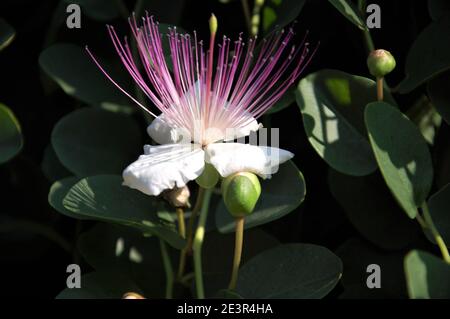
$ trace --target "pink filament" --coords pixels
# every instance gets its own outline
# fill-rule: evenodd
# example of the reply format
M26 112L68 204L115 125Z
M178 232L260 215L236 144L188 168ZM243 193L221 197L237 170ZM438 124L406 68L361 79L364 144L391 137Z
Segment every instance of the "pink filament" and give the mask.
M308 43L303 42L297 48L288 46L294 34L293 30L275 32L268 38L264 40L255 60L256 39L249 39L247 49L241 37L233 43L226 37L219 41L215 67L212 62L214 45L212 36L209 50L205 52L202 41L197 41L196 32L192 40L191 35L178 33L176 27L169 29L168 40L170 55L163 48L163 35L159 33L158 23L147 15L142 20L142 25L138 26L135 17L128 19L135 40L143 73L136 63L127 40L120 41L113 27L108 26L108 31L114 46L123 64L138 86L160 111L165 114L166 121L176 126L186 128L192 132L200 122L201 130L214 127L220 129L237 128L247 125L252 118L258 118L278 101L299 76L314 54L309 54ZM154 114L117 84L100 65L91 52L87 49L89 54L100 69L110 81L142 108L155 117ZM171 73L167 63L169 59L173 66Z

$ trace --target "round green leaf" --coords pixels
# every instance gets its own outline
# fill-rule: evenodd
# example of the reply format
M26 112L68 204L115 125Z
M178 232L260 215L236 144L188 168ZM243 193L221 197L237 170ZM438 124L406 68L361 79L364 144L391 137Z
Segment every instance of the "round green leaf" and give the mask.
M141 293L137 285L130 280L126 275L120 273L120 272L107 271L105 272L95 272L86 274L81 276L81 288L67 288L60 292L56 297L56 299L118 299L122 298L125 293L130 292L134 292Z
M51 46L43 51L39 58L40 67L63 89L65 93L91 105L99 106L105 109L113 111L122 111L128 114L132 109L130 105L132 101L116 88L102 73L89 56L85 50L73 44L64 43ZM122 86L126 88L129 80L125 83L117 78L124 75L127 71L118 72L107 65L103 66L118 83Z
M43 158L41 166L44 174L49 180L53 182L64 178L72 175L71 172L66 169L61 163L56 155L54 150L50 143L45 149Z
M379 175L374 176L356 177L345 175L330 169L329 178L330 189L333 195L344 209L345 213L352 224L365 238L377 246L383 249L390 249L395 250L403 248L410 244L417 238L420 232L420 228L416 222L406 217L385 185Z
M450 123L450 92L448 88L450 81L450 70L437 76L428 82L427 90L428 88L428 95L432 103L444 120L448 123Z
M417 250L412 250L405 258L404 263L408 292L411 299L450 299L450 265L446 263L439 258L426 252Z
M20 125L13 113L9 108L4 105L0 103L0 164L4 163L8 161L16 155L21 149L23 145L23 140Z
M376 169L376 163L368 140L363 118L364 107L367 103L376 101L376 83L369 79L335 70L323 70L318 72L311 74L300 81L296 93L297 103L301 109L305 131L310 143L319 155L334 169L345 174L359 176L368 175ZM385 91L386 99L395 104L389 93Z
M253 258L245 264L240 270L236 291L245 298L278 299L317 299L326 296L337 284L342 274L342 263L339 258L326 248L320 246L309 244L285 244L266 251Z
M410 218L415 218L417 211L417 207L423 204L431 188L433 177L433 168L430 154L426 142L419 130L407 117L394 107L384 102L375 102L367 105L365 113L365 119L371 143L378 165L385 180L390 190L401 206Z
M120 10L119 3L122 1L98 0L63 0L68 4L76 4L80 5L82 13L95 20L102 21L107 21L111 20L120 16Z
M142 147L141 140L141 133L136 121L131 117L124 114L108 112L99 109L87 108L74 111L62 118L56 125L53 130L51 138L53 148L62 164L73 173L79 176L86 176L98 174L121 173L126 166L136 159Z
M85 218L98 220L125 225L139 229L144 233L149 233L157 236L165 240L174 247L180 249L184 248L186 242L179 235L176 229L174 221L164 208L163 204L152 197L131 189L122 185L123 180L121 176L109 175L100 175L82 179L82 180L72 187L63 200L63 207L75 215Z
M450 14L446 14L438 20L433 22L421 32L413 44L409 52L406 60L405 69L406 77L399 85L397 90L401 93L407 93L411 91L438 74L450 68Z
M432 220L447 246L450 246L450 188L450 184L447 185L429 198L428 203L429 210ZM434 238L431 236L426 236L430 239L434 242Z
M360 16L357 7L353 4L351 0L329 0L329 4L330 2L340 13L361 30L367 30L366 24Z
M253 213L245 218L245 229L264 224L280 218L293 211L303 202L306 192L306 188L303 176L293 162L290 161L279 166L279 171L274 174L271 179L261 180L261 187L262 191ZM217 229L223 233L234 232L235 226L235 221L228 211L222 199L217 207L215 216Z
M13 27L7 23L4 19L0 18L0 51L2 50L10 44L13 40L15 36L15 31Z

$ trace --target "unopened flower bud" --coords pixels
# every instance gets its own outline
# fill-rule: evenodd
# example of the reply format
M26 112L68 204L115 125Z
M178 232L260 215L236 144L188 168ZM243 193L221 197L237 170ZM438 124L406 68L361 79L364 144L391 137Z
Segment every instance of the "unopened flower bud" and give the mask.
M189 202L190 192L188 187L186 186L179 188L175 187L175 188L164 192L163 194L163 198L167 201L168 201L171 206L178 208L182 208L189 207Z
M371 52L368 57L367 62L368 67L371 74L372 75L377 78L381 78L390 73L396 66L396 62L392 54L388 51L382 49L378 49Z
M196 180L197 184L201 186L202 188L209 189L213 188L217 183L219 179L219 174L212 164L206 163L204 169L202 173Z
M244 217L252 213L261 194L261 186L258 178L255 174L247 172L242 172L226 177L222 183L222 195L226 206L228 210L233 217Z
M215 34L217 31L218 27L218 23L217 19L214 14L212 14L209 20L209 24L210 32L211 34Z
M143 296L137 293L133 292L128 292L123 295L122 299L146 299Z

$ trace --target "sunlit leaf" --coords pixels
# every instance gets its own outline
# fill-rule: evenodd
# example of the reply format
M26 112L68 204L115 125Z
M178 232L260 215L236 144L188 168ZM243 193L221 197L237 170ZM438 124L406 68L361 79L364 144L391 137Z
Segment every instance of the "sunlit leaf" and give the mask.
M376 169L376 163L368 139L364 121L364 108L367 103L376 101L376 83L370 79L335 70L323 70L309 75L300 81L296 93L296 98L302 114L305 131L309 141L318 154L334 169L345 174L359 176L368 175ZM386 100L395 103L389 93L385 90Z
M426 142L418 129L407 117L394 107L384 102L375 102L367 105L365 113L365 119L371 143L378 165L387 184L392 193L400 205L410 218L415 218L417 212L417 208L423 204L431 188L433 177L433 168L430 154Z
M450 265L439 258L426 252L417 250L412 250L405 258L405 272L407 283L409 297L413 299L446 299L450 298Z
M144 233L148 233L159 237L165 240L174 247L180 249L185 246L185 242L178 233L173 219L167 219L169 216L163 204L154 197L149 196L137 191L122 185L123 180L121 176L109 175L99 175L83 179L73 186L66 195L63 201L64 208L80 218L85 218L115 223L135 228L140 230Z

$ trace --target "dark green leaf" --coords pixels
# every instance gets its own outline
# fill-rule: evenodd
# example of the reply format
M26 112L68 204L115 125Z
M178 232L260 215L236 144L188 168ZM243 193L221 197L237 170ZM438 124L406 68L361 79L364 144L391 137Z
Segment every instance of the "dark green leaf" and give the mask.
M280 1L273 0L269 1L266 1L265 6L263 10L263 29L266 34L274 30L283 28L296 19L300 13L306 1L304 0L284 0Z
M55 150L54 152L53 148L50 143L45 149L43 158L41 166L44 174L49 180L53 182L64 178L72 175L72 173L65 168L61 163L56 155Z
M426 141L431 145L433 145L437 132L440 127L442 122L442 118L430 101L426 96L423 96L417 100L411 108L409 108L406 114L411 121L418 127Z
M123 0L116 1L118 0L110 1L112 0L62 0L68 4L76 4L80 5L81 10L82 14L85 14L91 18L95 20L102 21L107 21L111 20L120 16L120 12L121 8L119 6Z
M450 299L450 265L446 263L437 257L426 252L417 250L412 250L405 258L404 265L409 297L413 299Z
M428 0L428 7L430 15L430 16L433 20L437 20L446 14L450 13L450 2L447 0Z
M275 299L281 298L294 299L312 299L321 298L327 295L335 286L338 282L342 274L342 263L339 258L326 248L320 246L309 244L285 244L266 251L253 258L249 261L240 269L237 287L236 291L245 298L252 298Z
M294 87L290 87L284 94L279 101L278 101L265 113L266 115L276 113L288 107L294 103L295 103L295 96L296 88Z
M407 93L411 91L440 73L445 71L450 68L450 14L448 14L433 22L421 32L413 44L408 54L406 61L405 70L406 76L404 80L399 84L398 89L400 93Z
M364 107L367 103L376 101L376 83L369 79L335 70L323 70L307 76L299 82L296 94L297 103L301 109L305 131L311 144L318 154L334 169L345 174L359 176L368 175L376 169L376 163L368 140L364 122ZM395 103L389 93L385 90L386 100Z
M280 218L293 211L303 202L306 191L304 179L302 174L298 169L293 162L290 161L281 165L278 172L273 175L271 179L263 180L261 182L262 193L253 213L245 218L245 227L249 228L264 224ZM217 207L215 216L217 228L223 233L233 232L235 227L235 221L227 210L222 199Z
M76 215L85 218L98 220L125 225L139 229L144 233L148 233L159 237L165 240L174 247L180 249L185 246L185 241L179 235L175 226L174 221L168 213L163 204L152 197L131 189L122 185L123 180L121 176L109 175L100 175L82 179L82 180L72 187L63 200L64 208Z
M372 147L380 169L385 180L393 195L410 218L415 218L417 211L417 207L423 204L431 188L433 177L433 168L429 151L426 142L418 129L407 117L394 107L384 102L375 102L367 105L365 113L365 119Z
M329 1L340 13L361 30L367 30L365 23L361 17L358 12L358 8L353 4L351 0L329 0Z
M230 269L232 269L232 258L229 256L233 256L235 236L234 234L223 234L216 232L209 232L206 236L202 251L203 257L203 268L205 272L212 273L224 273L228 278ZM244 242L242 256L242 263L243 263L265 250L272 248L279 245L279 241L272 236L258 228L254 228L249 230L245 231L244 238ZM221 251L221 254L217 254L216 251Z
M0 164L4 163L8 161L12 158L19 153L22 148L23 144L23 138L21 132L20 124L11 110L6 106L0 103Z
M48 75L63 89L65 93L78 99L88 104L98 106L108 110L129 113L134 109L130 106L133 102L121 92L105 77L86 52L81 48L73 44L62 43L53 45L43 51L39 58L39 64ZM122 86L126 86L130 83L129 78L125 84L118 77L125 75L126 71L116 72L116 70L107 65L104 65L105 70Z
M99 223L80 236L77 243L78 249L85 261L98 271L102 271L113 270L119 273L128 275L145 293L146 297L160 297L164 295L165 281L165 277L161 255L159 241L156 237L143 236L141 232L132 228L104 223ZM174 258L173 265L178 259Z
M428 205L431 217L436 227L443 239L447 246L450 246L450 184L448 184L436 193L432 195L428 201Z
M344 209L348 218L355 228L368 240L381 248L394 250L403 248L408 245L417 238L420 232L420 228L416 222L407 218L392 196L379 175L362 177L356 177L345 175L330 169L329 178L329 183L331 191L333 195Z
M63 165L72 172L80 177L106 173L121 173L126 166L136 159L140 152L142 146L140 129L135 120L130 116L118 113L114 113L92 108L83 108L67 115L60 120L53 129L51 140L56 154Z
M348 288L353 291L358 291L359 296L352 296L355 298L380 298L381 296L397 299L407 297L406 283L403 277L403 266L404 252L385 252L374 247L362 240L357 238L352 238L348 240L337 249L336 253L342 260L344 271L341 282L346 292ZM381 288L368 288L367 281L370 275L374 274L372 270L368 272L367 269L369 265L376 265L380 266L381 284ZM371 277L368 282L373 282Z
M450 70L437 76L428 82L428 95L433 105L446 122L450 124L450 92L449 88L450 80Z

